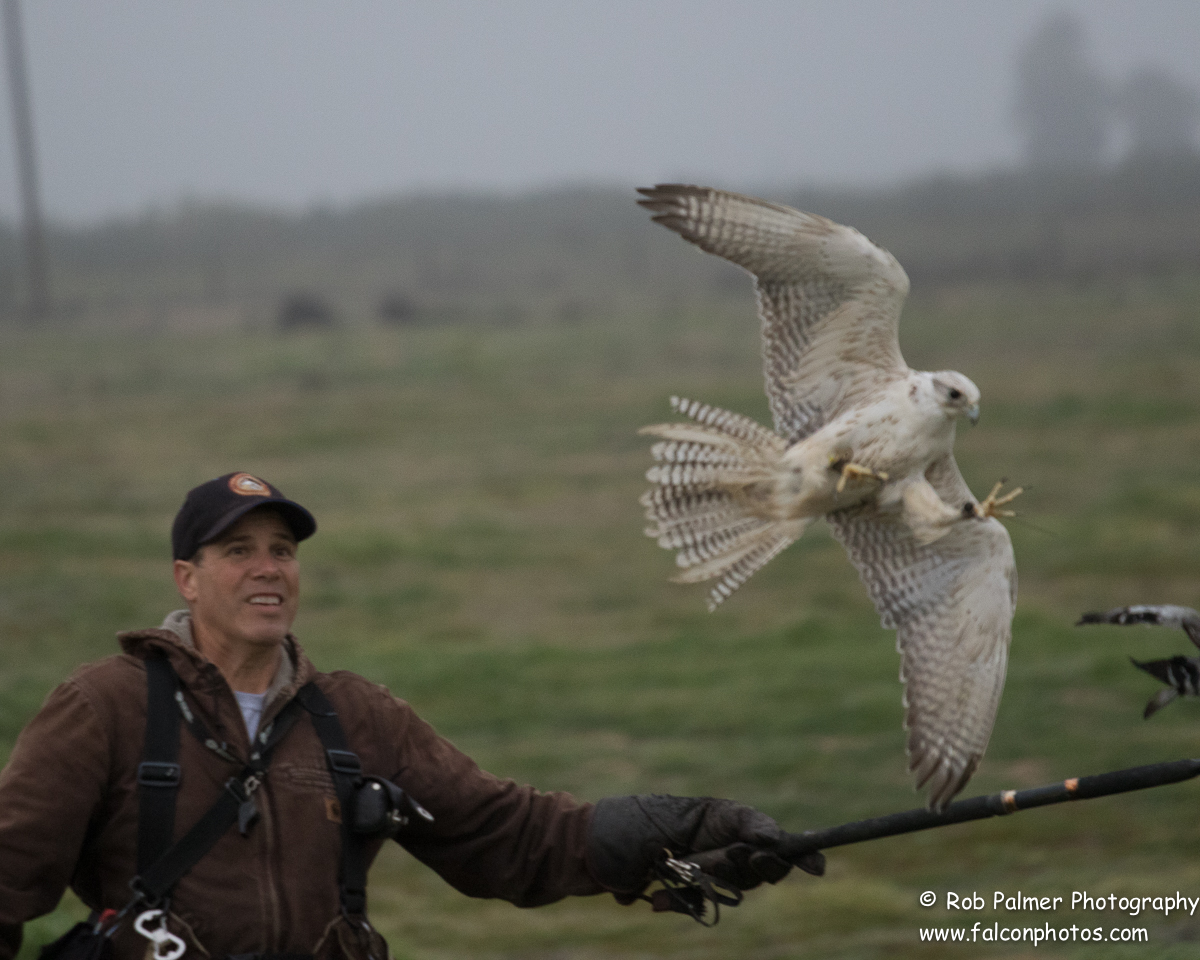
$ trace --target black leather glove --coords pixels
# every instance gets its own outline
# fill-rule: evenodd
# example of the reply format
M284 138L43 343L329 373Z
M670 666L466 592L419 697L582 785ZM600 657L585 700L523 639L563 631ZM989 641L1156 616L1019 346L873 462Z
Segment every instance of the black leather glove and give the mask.
M735 888L748 891L764 881L775 883L787 875L793 865L772 853L785 833L772 818L750 807L725 799L644 795L601 799L594 808L587 858L595 878L622 902L632 902L654 878L653 869L668 849L673 857L696 863L704 872ZM806 855L797 866L818 877L824 873L824 857L819 851Z

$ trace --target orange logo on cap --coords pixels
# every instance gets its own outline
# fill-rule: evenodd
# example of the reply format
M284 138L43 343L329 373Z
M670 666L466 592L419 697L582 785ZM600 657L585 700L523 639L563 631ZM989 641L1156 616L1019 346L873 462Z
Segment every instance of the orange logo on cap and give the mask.
M252 496L270 496L270 488L262 481L247 473L239 473L230 478L228 484L231 491L239 495Z

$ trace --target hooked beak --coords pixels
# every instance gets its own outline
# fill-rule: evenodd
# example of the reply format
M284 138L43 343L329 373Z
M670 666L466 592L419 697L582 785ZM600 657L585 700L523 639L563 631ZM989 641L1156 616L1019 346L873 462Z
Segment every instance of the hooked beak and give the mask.
M972 425L977 424L980 414L979 405L976 403L966 410L966 414Z

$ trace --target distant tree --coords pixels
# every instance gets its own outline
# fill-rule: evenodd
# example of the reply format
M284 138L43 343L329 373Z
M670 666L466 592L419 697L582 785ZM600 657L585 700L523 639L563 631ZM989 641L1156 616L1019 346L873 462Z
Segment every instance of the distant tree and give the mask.
M385 294L381 299L377 308L377 314L381 322L390 326L406 326L415 323L419 317L419 310L415 301L405 293L397 291L392 291Z
M1017 69L1016 119L1025 142L1026 160L1031 167L1046 169L1077 170L1096 167L1101 163L1112 116L1111 97L1104 79L1088 62L1082 25L1073 15L1063 12L1051 16L1031 37L1020 52Z
M317 295L309 292L298 292L286 296L280 303L277 316L278 325L281 330L293 330L305 328L328 328L335 325L336 319L334 312L327 302Z
M1151 66L1137 70L1121 89L1117 102L1118 109L1128 128L1131 137L1130 152L1131 157L1171 157L1196 153L1195 135L1200 112L1200 95L1161 68Z

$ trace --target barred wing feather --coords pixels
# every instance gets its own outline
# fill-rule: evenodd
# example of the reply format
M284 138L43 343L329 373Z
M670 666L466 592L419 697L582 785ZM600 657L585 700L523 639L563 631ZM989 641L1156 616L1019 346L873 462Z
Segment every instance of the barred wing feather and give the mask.
M755 277L762 331L766 388L777 432L790 443L803 438L888 381L909 372L899 349L897 329L900 313L909 288L908 278L896 259L855 230L819 216L731 192L685 185L669 184L642 189L641 205L655 213L653 219L702 249L741 266Z
M828 516L834 535L846 549L880 615L884 627L896 629L905 704L909 764L919 787L927 786L930 808L942 810L973 774L987 747L1004 683L1016 595L1016 573L1011 541L1003 525L995 520L962 522L933 544L920 545L897 515L880 511L873 504ZM947 502L963 502L971 496L951 456L931 466L926 476Z

